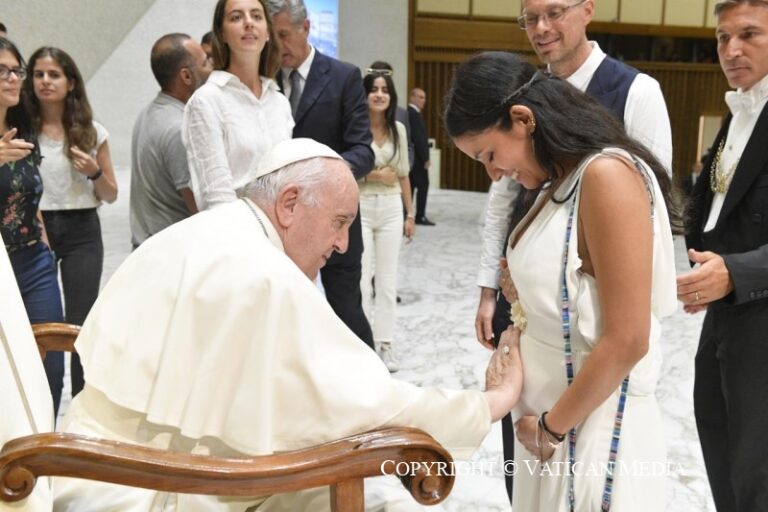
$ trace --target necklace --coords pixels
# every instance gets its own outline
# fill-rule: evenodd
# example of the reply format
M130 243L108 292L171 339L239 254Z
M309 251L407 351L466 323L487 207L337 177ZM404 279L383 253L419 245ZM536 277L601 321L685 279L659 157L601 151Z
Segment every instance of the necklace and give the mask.
M254 207L248 199L244 198L242 198L242 200L248 207L254 215L259 223L263 231L264 235L268 238L269 238L266 228L261 218Z
M728 189L734 173L741 158L738 158L726 171L723 167L721 160L722 153L725 143L725 139L723 139L720 144L716 153L712 166L714 171L712 176L710 178L710 187L713 193L718 193L725 194Z

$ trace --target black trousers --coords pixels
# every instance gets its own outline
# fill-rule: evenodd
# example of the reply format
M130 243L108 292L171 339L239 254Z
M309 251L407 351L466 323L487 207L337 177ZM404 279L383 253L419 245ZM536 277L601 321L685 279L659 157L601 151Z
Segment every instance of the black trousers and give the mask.
M409 174L409 179L411 186L412 195L415 199L415 204L416 210L415 214L417 219L425 217L426 213L426 207L429 184L429 178L428 171L422 167L420 168L414 168Z
M710 305L705 317L695 362L694 407L697 425L708 476L717 510L721 512L748 512L768 510L768 443L765 436L768 431L768 408L764 405L768 391L768 299L737 306L731 306L719 303Z
M339 318L363 341L374 350L374 344L372 330L363 310L360 285L362 269L361 261L363 248L362 232L359 211L349 230L349 242L347 251L342 254L335 252L321 271L321 278L328 302Z
M84 209L43 211L44 222L52 250L59 265L64 299L64 316L66 322L78 325L82 325L98 295L103 266L104 252L102 240L100 222L96 209ZM84 384L83 371L79 356L73 353L71 360L71 384L73 397L83 389Z

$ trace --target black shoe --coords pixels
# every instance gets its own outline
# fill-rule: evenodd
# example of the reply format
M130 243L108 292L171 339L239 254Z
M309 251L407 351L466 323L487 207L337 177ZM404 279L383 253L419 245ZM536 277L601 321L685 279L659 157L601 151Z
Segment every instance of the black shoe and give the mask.
M417 217L415 221L416 224L420 225L431 226L435 226L436 224L425 217Z
M403 301L402 300L400 296L398 294L396 297L396 303L399 304Z

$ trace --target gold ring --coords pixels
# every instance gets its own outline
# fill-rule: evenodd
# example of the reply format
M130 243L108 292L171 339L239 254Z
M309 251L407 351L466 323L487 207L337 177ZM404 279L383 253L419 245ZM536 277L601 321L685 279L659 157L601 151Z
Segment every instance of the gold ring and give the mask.
M697 303L700 299L699 293L697 290L695 293L695 300Z

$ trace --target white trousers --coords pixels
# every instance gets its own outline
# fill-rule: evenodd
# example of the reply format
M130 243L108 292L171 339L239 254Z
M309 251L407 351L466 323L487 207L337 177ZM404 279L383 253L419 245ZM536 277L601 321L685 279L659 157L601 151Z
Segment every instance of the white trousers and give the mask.
M401 194L388 195L362 195L360 199L360 210L364 249L362 257L362 269L361 286L363 309L372 326L374 342L393 342L394 336L398 261L404 221ZM371 280L375 275L375 300L372 305L372 285Z

